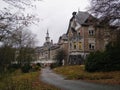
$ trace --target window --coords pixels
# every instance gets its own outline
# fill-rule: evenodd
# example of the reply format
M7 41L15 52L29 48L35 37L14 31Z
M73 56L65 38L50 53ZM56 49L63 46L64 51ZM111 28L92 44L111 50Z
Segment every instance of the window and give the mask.
M74 42L74 49L76 49L76 42Z
M72 49L72 44L70 42L70 49Z
M83 43L79 42L79 50L83 49L82 48L82 44Z
M94 35L94 30L89 30L89 35L92 36Z
M94 50L95 48L95 44L91 43L90 42L89 47L90 50Z

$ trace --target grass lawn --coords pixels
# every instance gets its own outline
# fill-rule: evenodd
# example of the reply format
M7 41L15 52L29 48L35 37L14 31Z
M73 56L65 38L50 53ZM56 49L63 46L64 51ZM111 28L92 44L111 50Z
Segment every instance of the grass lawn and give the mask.
M86 72L84 69L84 65L76 65L72 66L66 66L55 68L54 71L59 74L66 76L66 79L82 80L84 80L90 82L100 83L105 84L111 84L120 85L120 71L106 72L92 72L94 73Z
M5 76L4 77L1 81L0 79L0 90L61 90L55 87L44 83L39 80L39 76L40 72L35 72L25 73L21 73L19 70L17 71L16 72L9 75Z

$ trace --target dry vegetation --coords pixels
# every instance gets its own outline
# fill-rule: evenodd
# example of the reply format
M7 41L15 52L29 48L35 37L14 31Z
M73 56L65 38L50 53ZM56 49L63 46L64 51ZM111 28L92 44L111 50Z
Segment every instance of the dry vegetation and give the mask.
M55 87L44 83L40 81L39 80L39 72L35 72L27 73L24 74L19 71L16 72L11 75L5 77L4 79L0 80L0 90L61 90Z
M54 70L55 72L63 75L66 76L66 79L72 79L79 80L83 80L91 82L99 83L106 84L113 84L120 85L120 71L106 72L95 72L89 73L91 72L87 72L84 70L84 66L83 65L79 66L81 65L77 65L75 66L67 66L56 68Z

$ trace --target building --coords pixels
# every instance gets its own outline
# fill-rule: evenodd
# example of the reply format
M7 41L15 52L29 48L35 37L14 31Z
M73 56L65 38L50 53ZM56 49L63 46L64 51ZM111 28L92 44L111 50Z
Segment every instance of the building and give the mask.
M59 48L66 50L64 51L68 51L68 36L65 34L64 34L61 36L60 37L58 41L58 45L61 47Z
M60 48L58 44L53 44L53 40L50 41L50 39L48 29L46 35L45 40L45 44L44 42L43 46L39 47L36 48L36 52L37 62L41 62L39 63L43 62L41 63L47 62L45 63L49 62L50 63L54 63L55 61L55 56L58 49L59 51L59 47Z
M59 50L63 50L65 55L64 59L65 60L63 61L65 66L67 64L67 60L68 50L68 38L67 34L63 34L62 37L61 35L58 41L58 44L60 48L59 49Z
M94 52L99 50L100 51L104 51L107 44L112 41L115 41L117 37L117 33L114 29L117 27L109 26L111 27L102 26L100 20L101 19L97 19L87 12L83 12L79 11L77 12L73 12L72 15L73 15L69 22L69 24L67 32L61 36L60 37L57 44L54 44L52 40L50 42L49 32L47 31L45 39L45 44L44 42L43 46L36 48L36 52L37 58L38 61L42 61L55 60L56 52L59 50L64 50L67 55L64 59L65 64L73 65L74 64L83 64L84 62L84 60L90 52Z
M83 61L90 52L93 52L99 50L99 51L103 51L105 50L105 46L113 39L111 38L116 36L110 31L112 31L111 28L105 27L100 25L99 20L94 17L87 12L83 12L79 11L76 13L77 12L73 12L72 17L69 22L69 26L66 34L68 37L68 58L67 63L70 64L81 64L85 61Z

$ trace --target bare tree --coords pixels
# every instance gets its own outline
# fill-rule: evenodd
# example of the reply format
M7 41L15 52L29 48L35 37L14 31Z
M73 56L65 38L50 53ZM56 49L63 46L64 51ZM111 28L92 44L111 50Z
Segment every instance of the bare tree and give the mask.
M34 52L33 53L34 49L34 47L33 49L35 42L35 35L33 35L30 31L28 27L30 26L28 25L34 24L35 21L36 23L36 19L34 15L29 14L25 14L20 10L15 12L11 12L8 8L4 8L4 9L0 11L0 42L2 42L4 46L8 46L12 48L14 47L16 51L14 52L18 52L20 53L15 54L15 58L17 58L16 55L18 55L20 61L25 62L29 60L29 61L32 60ZM7 48L6 51L7 53ZM4 60L6 63L5 59Z
M5 43L6 44L10 44L10 46L13 42L14 38L18 38L16 37L15 37L17 30L19 32L23 30L27 27L35 22L36 20L34 15L28 15L30 14L24 15L24 13L18 12L19 11L12 13L8 10L4 9L6 10L1 11L0 14L0 41Z
M36 40L35 39L35 35L33 34L28 30L24 29L25 30L16 30L13 32L13 36L12 36L14 44L14 46L16 46L18 48L26 47L29 48L33 48L35 44Z
M25 30L20 31L22 30L16 30L14 33L14 38L13 38L15 41L14 46L16 46L17 50L17 52L19 52L17 57L16 58L17 62L21 64L28 63L29 63L34 60L34 55L35 57L34 53L35 55L34 51L35 39L35 35L33 35L30 31L25 29Z
M114 25L120 26L120 0L90 0L91 2L91 10L90 8L91 13L92 13L98 17L101 18L102 24L109 24L107 23Z
M12 39L11 39L13 35L14 37L14 33L11 32L18 30L19 29L23 30L22 29L27 27L32 24L35 24L36 21L39 22L39 18L36 18L36 16L32 14L30 14L26 12L23 10L21 9L27 6L32 6L32 3L36 1L40 1L38 0L1 0L3 1L7 3L8 3L9 7L8 6L4 6L4 8L2 9L0 9L0 42L3 41L1 42L5 41L4 42L6 41L6 43L8 42L10 43ZM10 7L13 6L15 7L12 9L8 8ZM15 10L16 9L18 10Z
M33 3L37 1L44 1L42 0L1 0L3 1L7 3L8 3L8 4L20 9L25 9L26 5L28 7L35 7L35 5Z
M32 34L29 29L29 25L34 24L37 22L38 18L34 17L36 16L32 14L27 14L23 9L27 6L33 7L32 6L32 1L35 1L33 0L1 0L7 3L11 6L12 5L14 9L12 9L6 6L2 9L0 9L0 44L1 42L3 43L3 47L0 47L0 67L1 65L4 69L4 64L8 65L12 62L17 59L21 62L19 63L28 62L29 62L34 59L34 48L33 48L35 44L35 35ZM16 9L18 10L15 10Z

